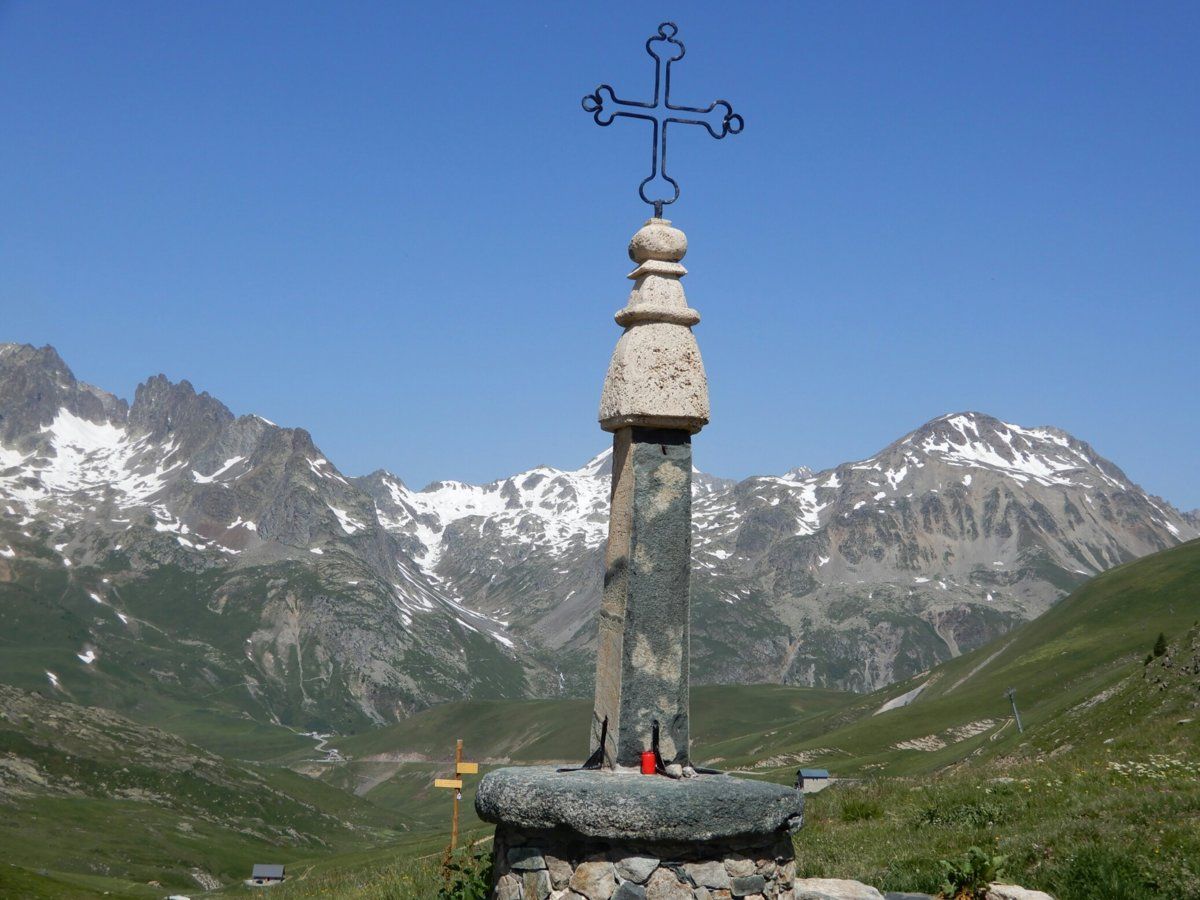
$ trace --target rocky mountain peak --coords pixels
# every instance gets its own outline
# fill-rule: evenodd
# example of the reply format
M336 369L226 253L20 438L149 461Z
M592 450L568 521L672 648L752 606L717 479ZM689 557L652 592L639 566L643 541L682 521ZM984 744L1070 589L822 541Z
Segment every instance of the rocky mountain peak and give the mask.
M194 446L204 443L206 438L234 420L234 416L228 408L206 392L197 393L191 383L185 380L175 383L160 374L150 378L137 387L128 419L130 427L148 434L155 440L175 439L185 446Z
M74 385L75 377L54 347L47 345L39 348L28 344L10 343L0 343L0 370L16 370L21 369L38 370L54 378L60 386L66 388Z
M64 410L83 420L94 423L123 422L127 412L125 402L95 387L79 382L55 349L49 345L39 348L24 344L0 343L0 444L28 443L44 428L51 425L60 411Z
M392 483L401 486L406 486L402 478L394 473L386 469L381 468L373 471L366 475L353 479L364 484L370 483L375 484Z
M578 471L582 475L596 477L611 478L612 470L612 448L606 448L586 462Z
M797 466L784 473L783 478L792 481L801 481L813 477L815 473L809 466Z
M1094 451L1088 444L1057 428L1044 426L1032 428L1018 426L978 412L961 412L938 417L890 445L865 463L888 462L889 481L894 481L906 468L930 458L953 468L985 470L1020 483L1058 486L1094 484L1122 490L1134 488L1125 473Z

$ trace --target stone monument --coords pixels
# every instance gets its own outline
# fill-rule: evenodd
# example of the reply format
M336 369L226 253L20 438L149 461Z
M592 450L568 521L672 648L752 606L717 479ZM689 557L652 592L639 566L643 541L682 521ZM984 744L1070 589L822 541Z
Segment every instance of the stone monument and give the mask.
M655 212L629 242L633 287L627 303L614 317L624 329L613 354L601 397L599 425L614 435L611 507L599 632L591 757L579 768L526 767L497 769L481 780L475 802L480 817L497 825L494 849L494 897L503 900L680 900L684 898L792 898L795 869L791 835L802 823L803 795L789 787L694 768L689 753L689 589L691 534L691 439L709 420L707 382L693 327L701 317L687 305L682 284L687 237L662 216L663 207L677 200L680 187L666 173L666 137L668 124L699 124L717 138L740 132L743 122L722 99L705 108L677 106L670 101L670 65L684 56L674 24L664 23L645 46L656 62L654 100L648 103L620 100L606 84L584 99L584 107L603 126L620 116L649 120L654 126L653 168L638 190ZM646 189L661 176L673 196L650 198Z

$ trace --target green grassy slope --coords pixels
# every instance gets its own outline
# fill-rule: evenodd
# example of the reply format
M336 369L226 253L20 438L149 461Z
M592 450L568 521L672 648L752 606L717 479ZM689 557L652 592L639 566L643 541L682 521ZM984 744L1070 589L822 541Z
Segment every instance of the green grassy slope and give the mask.
M143 726L104 709L88 708L0 685L0 842L4 858L36 873L23 879L50 878L76 884L83 875L115 880L107 889L152 881L180 888L195 889L194 869L224 882L244 876L250 865L276 856L325 854L394 839L390 813L338 789L279 767L230 762L158 729ZM4 869L0 877L16 881L19 873ZM38 868L54 874L35 877Z
M1054 718L1044 718L1004 753L977 756L933 776L873 778L842 784L809 798L805 828L797 838L797 854L803 874L857 878L890 890L936 890L939 880L938 859L960 857L972 844L1008 857L1006 879L1047 891L1062 900L1198 900L1200 888L1200 627L1173 641L1169 653L1147 665L1138 662L1117 683ZM1200 578L1191 579L1191 586L1200 592Z
M94 564L68 566L41 541L10 535L0 520L2 539L16 550L15 560L0 560L0 682L31 690L48 686L52 671L69 699L88 705L102 705L149 725L174 716L181 734L202 710L211 722L251 718L265 725L257 734L269 747L230 743L227 728L220 726L208 745L209 727L192 728L187 737L221 752L260 758L286 751L287 730L347 733L371 728L379 715L422 708L437 700L462 697L518 697L529 693L524 664L491 638L465 628L447 645L436 617L417 619L407 628L379 620L380 586L344 578L341 556L330 552L317 563L286 561L229 570L183 553L172 537L138 525L123 539L137 543L135 552L100 538ZM398 669L421 674L418 682L383 671L387 684L366 682L341 663L344 629L376 636ZM293 614L300 616L296 635L286 623ZM90 664L78 658L89 650L96 654ZM54 539L68 540L70 528ZM286 726L271 733L270 723Z
M103 706L142 723L159 726L215 752L246 759L266 759L311 747L313 741L272 722L274 707L266 687L253 692L246 683L258 674L245 662L241 634L252 625L252 617L230 609L222 620L207 610L204 599L212 577L163 566L139 580L118 587L120 569L64 568L28 563L20 567L19 579L0 585L0 683L49 694L86 706ZM89 666L78 657L85 647L94 648L99 658ZM172 634L152 623L170 619ZM52 686L48 673L53 672L60 688ZM99 604L91 595L107 598ZM233 616L242 616L233 627Z
M1200 541L1194 541L1114 569L1095 578L1039 618L982 647L908 681L855 700L820 721L801 722L770 735L749 735L717 742L708 748L729 767L758 765L758 772L783 780L800 760L846 775L870 773L905 774L933 771L974 754L993 755L1007 752L1022 742L1011 722L1011 709L1003 692L1014 687L1026 731L1034 733L1075 706L1109 688L1140 665L1159 632L1178 636L1200 617ZM875 714L885 702L924 685L923 691L907 706ZM788 757L778 766L761 766L762 759L773 756Z

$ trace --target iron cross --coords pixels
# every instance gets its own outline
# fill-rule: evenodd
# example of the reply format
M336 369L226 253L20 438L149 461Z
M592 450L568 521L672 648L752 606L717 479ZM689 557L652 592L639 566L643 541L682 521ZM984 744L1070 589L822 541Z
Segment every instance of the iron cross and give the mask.
M722 139L727 135L740 133L744 125L743 117L733 112L731 104L724 100L717 100L704 108L676 105L671 102L671 65L684 57L685 47L675 36L679 30L673 22L665 22L659 26L657 35L647 39L646 50L655 61L655 79L653 100L649 102L626 100L617 97L611 85L603 84L582 100L583 109L592 114L595 122L605 127L621 116L650 121L653 126L651 172L639 185L640 199L654 207L656 219L662 217L663 206L675 202L681 193L678 183L667 174L667 126L672 123L702 125L713 138ZM646 187L660 175L674 190L670 199L647 196ZM694 115L681 117L680 113L689 113Z

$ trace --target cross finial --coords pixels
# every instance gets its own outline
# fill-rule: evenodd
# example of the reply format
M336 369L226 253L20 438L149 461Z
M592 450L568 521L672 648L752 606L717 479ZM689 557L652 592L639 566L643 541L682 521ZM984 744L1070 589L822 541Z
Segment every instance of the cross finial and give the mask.
M602 84L592 93L583 98L582 105L598 125L608 126L619 116L648 120L653 124L651 172L639 185L640 199L654 207L654 216L662 219L663 207L678 200L680 192L679 184L667 174L667 126L672 123L703 125L712 137L719 139L742 132L744 121L726 100L717 100L705 107L693 107L673 104L671 100L671 65L684 57L685 45L676 38L678 28L673 22L665 22L659 26L657 34L646 41L646 50L655 61L654 95L651 103L620 99L610 85ZM669 188L650 196L646 188L660 175ZM659 195L670 191L670 198Z

